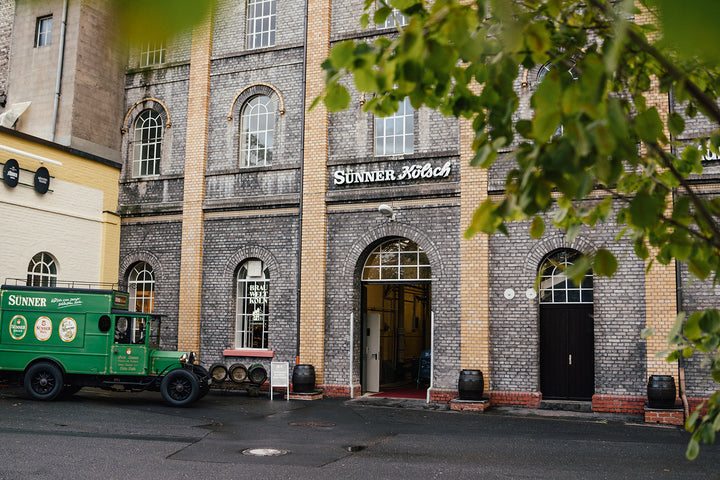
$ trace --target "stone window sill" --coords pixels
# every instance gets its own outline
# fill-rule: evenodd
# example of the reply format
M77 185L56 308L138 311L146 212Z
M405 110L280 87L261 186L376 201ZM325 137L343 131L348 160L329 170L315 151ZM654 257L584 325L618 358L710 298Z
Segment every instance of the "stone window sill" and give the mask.
M229 357L255 357L274 358L274 351L270 350L256 349L227 349L223 351L223 355Z

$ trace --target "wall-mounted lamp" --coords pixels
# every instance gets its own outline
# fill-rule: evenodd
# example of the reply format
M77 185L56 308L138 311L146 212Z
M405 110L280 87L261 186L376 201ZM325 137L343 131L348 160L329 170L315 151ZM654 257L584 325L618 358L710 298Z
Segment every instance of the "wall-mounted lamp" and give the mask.
M390 221L394 221L395 219L395 213L394 209L390 206L386 204L383 204L379 205L378 210L381 214L390 219Z

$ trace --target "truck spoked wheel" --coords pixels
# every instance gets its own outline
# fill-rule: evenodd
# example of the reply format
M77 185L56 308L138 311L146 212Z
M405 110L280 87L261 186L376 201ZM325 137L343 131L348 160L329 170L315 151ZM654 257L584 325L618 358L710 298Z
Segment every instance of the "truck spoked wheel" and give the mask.
M62 392L63 386L63 378L62 373L59 368L50 363L41 362L31 366L27 371L24 378L24 386L27 393L33 400L53 400Z
M165 401L171 406L182 407L191 405L198 397L200 393L199 383L196 375L188 370L180 369L176 369L168 373L163 379L161 383L161 393Z

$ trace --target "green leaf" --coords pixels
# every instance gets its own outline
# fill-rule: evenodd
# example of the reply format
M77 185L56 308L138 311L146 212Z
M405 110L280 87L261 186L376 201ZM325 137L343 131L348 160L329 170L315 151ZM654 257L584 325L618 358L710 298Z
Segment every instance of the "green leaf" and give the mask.
M664 137L663 132L663 124L656 109L653 107L639 114L635 118L635 124L636 130L640 139L646 142L654 142Z
M628 220L629 223L640 228L650 228L658 222L658 216L660 212L660 202L655 198L644 192L639 192L631 201L629 211L630 217Z
M699 323L701 312L694 312L687 320L683 328L683 332L686 337L692 341L693 340L698 338L702 335L702 331L699 325Z
M686 452L686 457L688 460L692 460L696 459L699 453L699 444L696 440L692 439L688 442L688 446Z
M329 111L339 111L348 107L350 100L350 96L347 90L343 85L333 84L327 86L324 102Z
M641 332L641 338L643 339L647 339L651 337L655 333L655 329L652 327L645 327Z
M616 272L618 264L616 259L612 253L604 248L601 248L596 251L593 262L593 272L602 276L611 277Z
M535 216L532 221L530 228L530 234L531 238L537 239L541 238L545 230L545 225L543 219L539 216Z
M685 122L682 116L675 112L672 112L668 117L668 129L672 136L678 137L682 134L685 128Z
M349 40L346 40L335 45L331 50L329 58L333 66L338 70L339 70L347 66L352 60L355 47L353 41Z

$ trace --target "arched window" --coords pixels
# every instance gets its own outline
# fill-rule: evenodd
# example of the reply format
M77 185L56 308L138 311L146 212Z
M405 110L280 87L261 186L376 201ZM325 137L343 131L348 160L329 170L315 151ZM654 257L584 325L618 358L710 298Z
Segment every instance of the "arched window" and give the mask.
M149 313L154 312L154 289L155 283L153 270L151 266L145 262L137 262L130 272L128 278L128 283L130 298L130 305L135 311Z
M268 348L269 290L269 271L260 259L251 259L244 262L238 270L236 278L236 316L235 347L239 349L246 348L264 349Z
M406 239L397 239L383 243L369 254L364 266L362 277L363 281L385 281L389 282L427 280L431 280L431 268L427 255L416 243Z
M540 303L593 303L593 276L592 271L588 271L580 285L576 284L573 280L568 278L565 273L567 268L572 265L580 253L574 250L564 249L551 253L544 262L541 268L540 296L539 294Z
M241 121L241 132L240 146L241 166L245 167L266 166L272 164L275 118L273 101L265 95L259 95L250 99L244 106Z
M46 252L40 252L34 256L29 263L26 282L28 286L43 286L52 287L56 286L57 278L57 267L56 262L52 255Z
M398 109L393 115L386 117L375 117L375 156L384 156L406 154L412 154L414 151L414 110L410 102L409 98L405 98L399 105Z
M139 114L134 125L132 173L132 177L142 177L160 175L160 170L161 149L162 135L162 120L159 113L151 109L146 109Z

